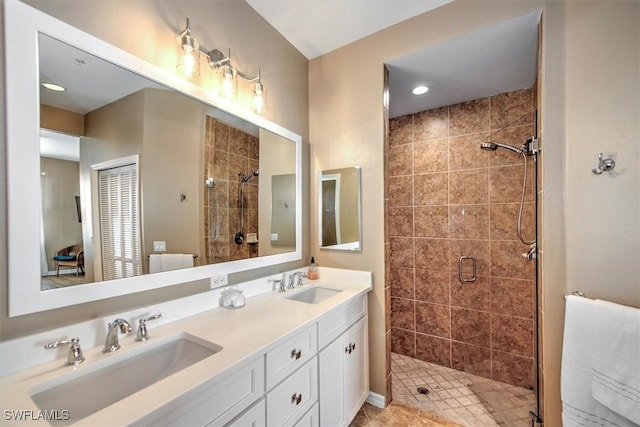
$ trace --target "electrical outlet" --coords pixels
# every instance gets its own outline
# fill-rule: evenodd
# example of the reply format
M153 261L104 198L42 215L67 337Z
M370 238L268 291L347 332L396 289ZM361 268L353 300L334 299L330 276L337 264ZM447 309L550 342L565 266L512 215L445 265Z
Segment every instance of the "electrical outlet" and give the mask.
M221 275L219 276L215 276L211 277L210 281L210 285L211 289L219 288L220 287L227 286L228 284L228 275Z
M162 252L166 251L166 242L164 241L154 241L153 243L154 251L157 252Z
M270 236L270 240L273 241L277 241L278 239L278 233L272 233Z

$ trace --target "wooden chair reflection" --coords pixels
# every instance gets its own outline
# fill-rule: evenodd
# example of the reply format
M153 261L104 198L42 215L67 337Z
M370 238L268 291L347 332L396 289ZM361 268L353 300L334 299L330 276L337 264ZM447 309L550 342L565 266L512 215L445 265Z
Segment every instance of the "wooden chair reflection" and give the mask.
M76 277L84 273L84 253L82 244L80 243L59 250L53 258L56 263L56 276L59 276L60 267L71 267L76 269Z

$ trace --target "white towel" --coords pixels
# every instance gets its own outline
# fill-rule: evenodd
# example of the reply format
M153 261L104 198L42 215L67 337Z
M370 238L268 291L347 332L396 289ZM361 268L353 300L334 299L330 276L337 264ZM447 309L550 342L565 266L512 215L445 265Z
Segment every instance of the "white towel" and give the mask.
M593 304L594 318L593 338L594 342L593 348L591 389L593 397L599 402L618 414L622 415L640 425L640 309L630 307L596 299Z
M593 349L591 345L591 337L593 333L593 300L584 297L568 296L566 305L561 374L561 390L563 427L587 426L592 427L635 427L636 425L627 419L613 412L593 398L591 394L591 353Z
M193 254L151 254L149 257L149 272L154 273L179 269L193 267Z

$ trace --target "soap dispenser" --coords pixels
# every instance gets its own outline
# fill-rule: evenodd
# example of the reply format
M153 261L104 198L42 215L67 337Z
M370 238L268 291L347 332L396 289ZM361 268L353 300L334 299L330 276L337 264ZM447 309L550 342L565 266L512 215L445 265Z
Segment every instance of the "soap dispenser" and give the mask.
M309 280L316 280L320 277L319 276L317 269L317 265L316 265L314 257L311 257L311 261L309 267L307 276Z

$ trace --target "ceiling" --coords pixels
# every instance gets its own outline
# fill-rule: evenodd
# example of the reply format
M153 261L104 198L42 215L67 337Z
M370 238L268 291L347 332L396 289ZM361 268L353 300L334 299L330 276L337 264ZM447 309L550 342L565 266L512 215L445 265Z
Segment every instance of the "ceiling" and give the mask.
M390 116L394 117L524 88L531 87L535 79L536 69L539 10L458 37L399 58L391 58L386 62L390 71ZM322 55L405 20L444 5L451 1L419 0L386 0L366 1L344 0L245 0L309 60ZM430 88L426 95L414 96L411 92L417 84L425 84Z
M355 0L245 0L252 7L309 60L320 56L412 17L449 3L453 0L377 0L373 1Z

